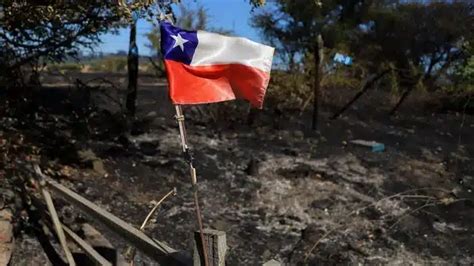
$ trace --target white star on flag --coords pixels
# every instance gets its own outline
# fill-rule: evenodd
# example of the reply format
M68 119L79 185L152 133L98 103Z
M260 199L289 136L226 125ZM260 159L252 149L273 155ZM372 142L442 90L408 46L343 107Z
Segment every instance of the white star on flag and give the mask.
M171 36L175 41L175 42L172 48L174 48L178 46L180 47L183 52L184 52L184 44L188 42L189 42L189 40L182 38L182 37L179 33L176 35L171 35Z

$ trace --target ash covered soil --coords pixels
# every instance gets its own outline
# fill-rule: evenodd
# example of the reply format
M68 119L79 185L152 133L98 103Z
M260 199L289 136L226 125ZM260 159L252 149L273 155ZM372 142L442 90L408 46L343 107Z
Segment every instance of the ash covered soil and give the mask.
M228 265L258 265L271 259L282 261L285 265L370 264L406 265L411 264L472 265L474 261L474 138L474 117L457 113L416 114L406 110L396 117L388 118L382 107L365 107L360 104L338 120L329 121L330 109L323 110L318 134L308 129L304 122L310 120L309 114L292 111L277 112L267 109L257 112L253 126L245 125L246 113L240 109L226 118L207 118L203 114L220 109L186 107L188 137L197 168L200 200L205 226L227 232ZM138 228L157 200L176 186L177 194L164 202L147 229L147 233L177 249L191 250L192 233L196 228L192 190L187 166L182 157L176 121L164 87L142 85L139 91L137 120L132 127L131 133L121 133L113 119L98 115L90 124L96 134L88 138L81 137L81 132L61 122L62 114L45 105L46 115L33 118L38 127L27 126L16 119L7 120L18 129L4 132L3 136L23 134L25 145L41 146L39 156L44 167L57 169L55 178ZM32 259L46 263L46 259L34 237L26 232L17 236L17 247L13 255L12 266L26 263ZM377 153L347 143L353 139L374 140L385 144L385 152ZM77 161L86 152L104 165L95 168ZM137 264L153 264L150 260L138 253ZM126 244L108 234L123 252Z

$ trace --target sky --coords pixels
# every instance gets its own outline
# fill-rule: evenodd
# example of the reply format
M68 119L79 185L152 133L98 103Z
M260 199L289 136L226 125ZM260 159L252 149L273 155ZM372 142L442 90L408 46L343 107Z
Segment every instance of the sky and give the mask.
M256 30L249 25L252 7L247 0L183 0L182 4L189 4L195 6L199 4L207 9L209 17L209 26L212 27L232 30L235 36L245 37L258 42L262 42L262 39ZM101 36L102 43L97 47L96 52L110 53L114 53L121 50L128 51L128 47L129 29L121 29L117 35L109 33ZM152 25L144 19L139 19L137 26L137 43L140 55L151 55L151 50L146 45L148 41L145 35L151 30ZM175 6L173 10L179 10Z

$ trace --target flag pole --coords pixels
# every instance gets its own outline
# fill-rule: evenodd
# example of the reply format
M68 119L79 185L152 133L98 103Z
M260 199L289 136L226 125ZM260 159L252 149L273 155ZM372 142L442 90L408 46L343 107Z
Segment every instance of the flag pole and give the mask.
M175 117L178 123L179 127L180 137L182 146L183 154L189 166L190 173L192 184L193 194L196 216L198 224L204 260L204 265L209 266L207 250L207 244L206 240L204 236L202 217L201 210L199 204L198 194L197 177L196 170L193 165L193 159L187 144L187 140L185 124L185 118L182 109L180 105L175 105L176 115ZM167 16L162 10L160 4L157 5L160 14L159 21L168 21L174 25L172 17Z
M199 205L198 194L197 177L196 170L193 164L193 158L190 152L189 148L187 144L187 138L185 124L185 118L182 109L180 105L175 105L176 115L175 117L178 123L179 127L180 136L182 147L184 157L189 166L190 174L192 183L193 193L196 215L197 220L199 228L203 254L205 266L208 266L207 244L204 236L202 218L201 210Z

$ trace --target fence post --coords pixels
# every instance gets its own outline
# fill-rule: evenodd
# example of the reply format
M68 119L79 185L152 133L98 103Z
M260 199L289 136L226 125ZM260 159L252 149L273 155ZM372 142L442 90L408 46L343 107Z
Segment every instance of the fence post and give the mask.
M225 260L227 248L226 239L226 232L209 229L204 229L203 233L206 240L207 245L206 249L208 254L209 266L225 266ZM193 266L199 266L204 265L204 258L203 254L202 243L199 231L195 231L194 234Z

